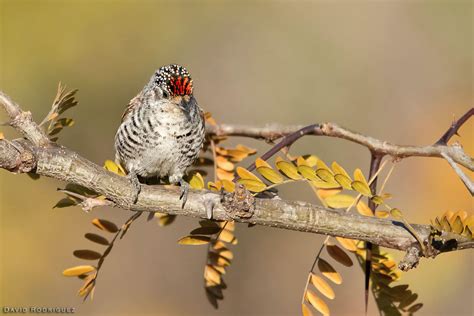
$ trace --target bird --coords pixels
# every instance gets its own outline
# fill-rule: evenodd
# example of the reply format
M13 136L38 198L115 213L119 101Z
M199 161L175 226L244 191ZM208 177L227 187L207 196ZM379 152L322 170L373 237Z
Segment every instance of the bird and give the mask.
M134 204L138 202L138 197L141 190L141 184L139 179L153 179L168 180L170 184L179 184L181 189L180 199L184 208L188 196L189 184L183 179L187 170L198 157L205 138L205 127L204 112L198 104L193 94L193 81L187 69L177 64L168 64L155 71L147 84L129 103L122 116L121 123L115 135L115 159L125 170L130 181L134 188L132 199Z

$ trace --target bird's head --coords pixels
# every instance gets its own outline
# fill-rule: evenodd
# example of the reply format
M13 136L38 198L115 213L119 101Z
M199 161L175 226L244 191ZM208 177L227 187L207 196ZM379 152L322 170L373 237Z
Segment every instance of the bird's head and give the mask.
M171 64L162 67L157 70L154 75L152 79L155 86L160 90L162 98L191 97L193 92L193 83L189 73L185 68L179 65L175 64Z

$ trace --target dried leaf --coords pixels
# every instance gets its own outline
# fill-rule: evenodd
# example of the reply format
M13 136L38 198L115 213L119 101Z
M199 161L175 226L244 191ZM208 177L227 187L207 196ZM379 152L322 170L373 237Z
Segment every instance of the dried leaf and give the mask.
M329 309L327 305L323 300L316 296L316 294L310 290L307 290L306 295L306 297L308 301L313 307L324 315L330 315Z
M214 269L212 265L206 265L204 273L204 278L207 280L209 280L216 284L220 284L221 282L221 275L218 271Z
M229 161L224 157L222 156L217 156L216 159L216 163L218 167L226 171L232 172L234 168L234 164Z
M185 245L201 245L208 244L210 241L210 237L208 236L202 236L196 235L194 236L186 236L178 240L178 244Z
M382 210L376 210L375 212L375 216L379 218L385 218L389 217L390 213L388 211Z
M311 274L311 282L315 287L318 291L331 300L335 298L335 294L333 290L329 284L320 277L314 274Z
M172 215L163 213L156 212L155 211L154 216L158 218L158 225L162 227L167 226L174 222L175 218L176 220L176 215Z
M103 245L109 245L109 241L105 238L99 235L92 233L86 233L85 236L85 238L93 242Z
M102 230L106 231L110 233L115 233L119 230L117 226L113 223L109 221L102 219L100 219L96 218L92 220L92 224Z
M323 259L319 258L318 261L318 267L320 271L323 275L324 276L336 284L341 284L342 282L342 278L340 274L326 261Z
M326 247L327 251L332 258L343 265L347 267L349 267L353 265L353 263L351 259L339 246L335 245L327 245Z
M272 183L279 183L283 182L283 177L273 169L271 167L261 166L256 168L257 172L263 176L266 179Z
M75 250L73 253L74 256L81 259L88 260L96 260L100 259L102 255L96 251L85 249L81 250Z
M341 237L336 237L336 238L341 245L347 250L352 252L356 252L358 248L357 249L356 243L354 240Z
M361 201L359 201L356 207L358 211L361 215L368 216L374 216L373 212L372 211L365 202Z
M96 268L90 265L80 265L82 266L77 266L69 268L63 271L63 275L66 276L77 276L91 272L96 270Z
M338 195L333 195L326 198L325 201L329 207L334 208L346 208L350 206L354 203L355 199L354 197L349 195L343 194L336 194Z
M234 177L234 174L231 172L229 172L219 168L218 167L216 171L217 175L217 178L220 180L225 181L223 180L229 181L233 181Z
M305 316L313 316L313 315L310 309L304 304L302 304L302 315Z
M222 186L222 182L218 180L218 181L214 182L216 183L209 181L208 184L208 189L212 191L219 192L221 190Z

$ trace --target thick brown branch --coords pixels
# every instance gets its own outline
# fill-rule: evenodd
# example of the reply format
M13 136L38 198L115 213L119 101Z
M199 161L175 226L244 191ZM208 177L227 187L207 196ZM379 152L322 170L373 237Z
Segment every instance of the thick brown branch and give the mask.
M126 177L121 177L98 166L66 148L57 146L39 147L35 153L37 174L84 186L105 196L117 206L126 210L156 212L202 218L207 217L205 204L211 201L214 206L213 213L214 219L223 220L228 219L226 211L220 202L220 195L204 190L200 191L191 190L186 206L183 210L179 198L179 188L174 186L150 186L144 185L136 205L131 202L135 190ZM256 199L254 214L250 219L237 219L237 221L297 231L316 233L362 240L385 247L401 250L406 250L417 244L415 238L404 228L402 223L389 220L363 216L329 209L320 206L298 201L288 201L276 199ZM430 229L429 225L412 225L421 237L428 244ZM455 239L460 248L465 247L472 248L468 239L458 235L447 235L446 238ZM5 140L0 140L0 153L4 151L2 147L9 146Z

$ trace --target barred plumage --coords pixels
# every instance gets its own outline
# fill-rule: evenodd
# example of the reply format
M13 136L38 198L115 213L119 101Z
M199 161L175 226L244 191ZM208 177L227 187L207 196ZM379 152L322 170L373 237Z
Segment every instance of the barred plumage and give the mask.
M182 179L186 170L195 160L198 156L204 140L204 122L203 113L192 94L192 81L187 71L179 65L169 65L160 68L152 77L150 81L138 95L131 101L124 114L115 138L116 160L126 169L132 181L137 187L136 201L139 190L137 175L146 178L155 177L167 179L173 184L180 183L184 194L187 193L187 185Z

